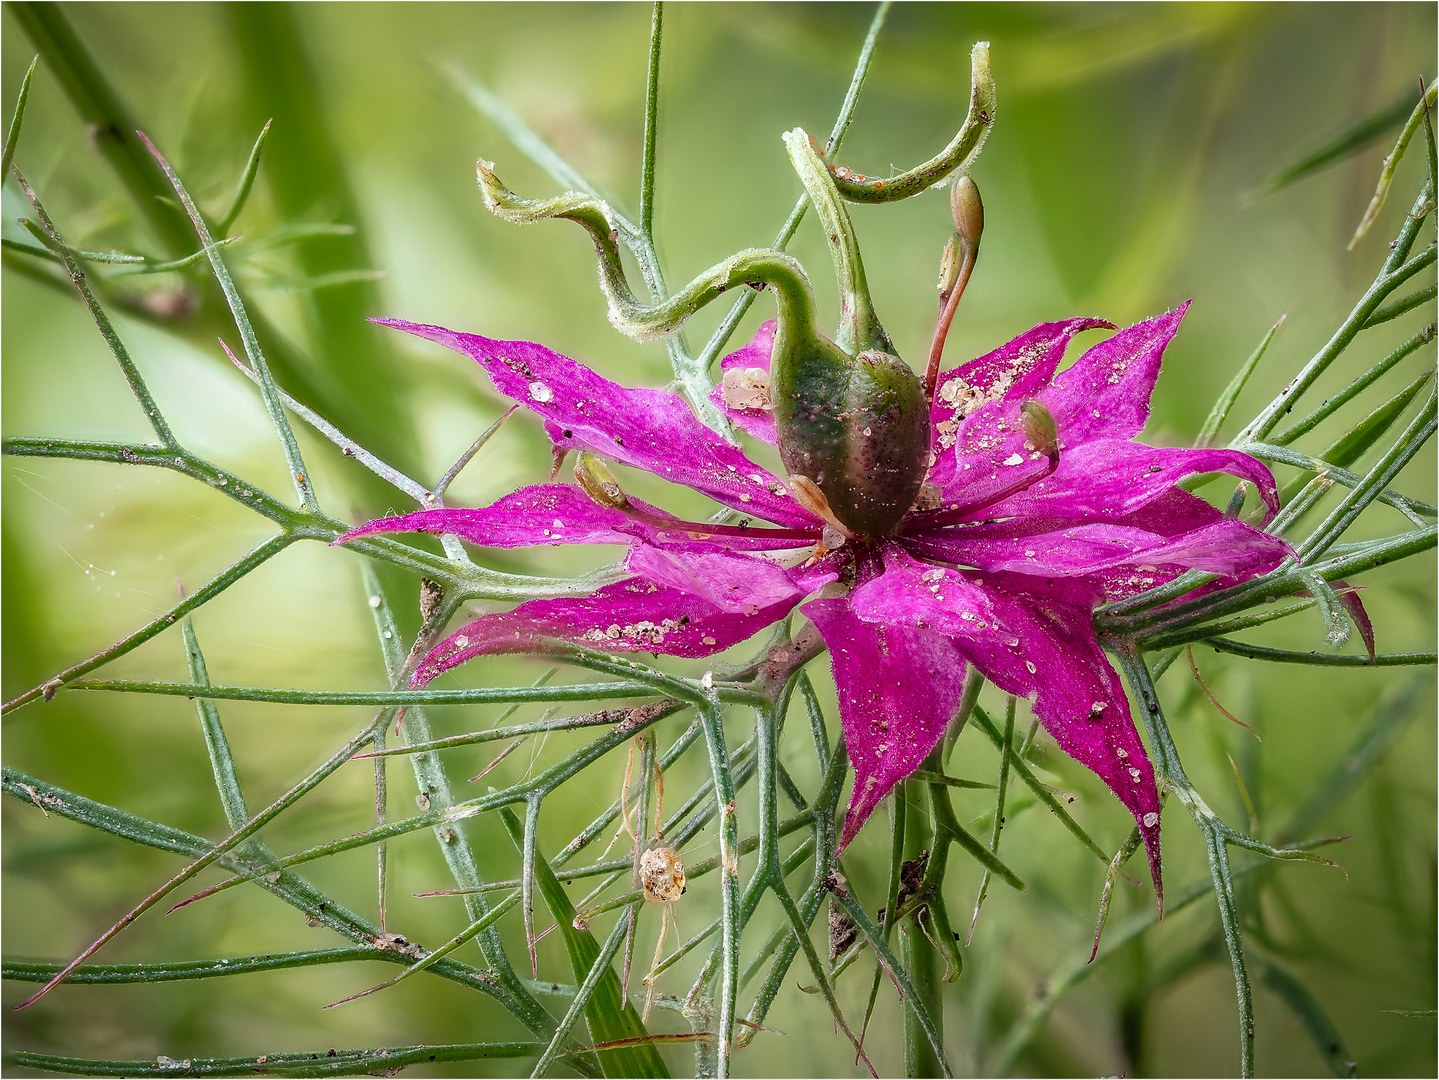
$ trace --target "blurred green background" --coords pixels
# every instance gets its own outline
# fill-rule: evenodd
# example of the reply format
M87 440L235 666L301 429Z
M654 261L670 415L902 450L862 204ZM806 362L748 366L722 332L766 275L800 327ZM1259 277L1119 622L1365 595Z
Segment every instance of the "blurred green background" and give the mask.
M662 385L670 374L663 348L623 340L607 326L587 239L564 223L517 230L485 214L472 162L484 155L517 192L548 195L556 186L470 104L466 87L486 84L620 206L637 212L648 5L313 4L295 7L122 3L61 8L96 61L208 210L223 208L263 120L277 121L230 263L273 329L280 380L398 465L431 482L504 408L463 358L364 324L365 315L389 315L548 344L627 384ZM899 5L890 17L841 158L871 175L908 167L946 143L965 115L970 44L989 39L1001 110L977 169L988 225L978 269L949 340L950 363L997 346L1038 321L1091 313L1124 324L1195 299L1168 357L1146 440L1189 441L1216 395L1280 313L1289 317L1235 414L1248 417L1323 343L1369 281L1423 176L1413 153L1370 236L1346 252L1393 133L1321 173L1260 199L1261 183L1355 122L1389 107L1435 73L1434 4L948 5ZM665 10L656 235L672 286L741 247L768 245L800 191L778 136L793 125L828 132L873 10L869 5L671 5ZM1348 875L1304 864L1281 867L1253 914L1251 956L1281 960L1322 1002L1365 1075L1433 1075L1435 1019L1395 1013L1435 1008L1435 745L1430 681L1402 737L1315 833L1352 836L1336 852ZM132 631L255 545L269 529L231 502L178 477L119 467L6 458L3 470L5 699ZM319 1007L393 973L368 964L150 987L65 987L5 1022L5 1046L98 1057L175 1057L522 1037L520 1026L488 999L427 979L327 1012ZM1283 668L1200 653L1208 686L1264 736L1262 744L1211 708L1180 661L1160 684L1190 773L1215 809L1239 827L1247 818L1227 753L1247 771L1261 833L1276 832L1345 756L1386 698L1422 672ZM1209 898L1124 949L1066 997L1017 1067L1025 1074L1231 1074L1238 1069L1234 994ZM73 692L6 717L6 762L82 794L214 838L226 833L191 702ZM1052 970L1088 950L1102 870L1046 813L1015 810L1003 849L1031 892L992 888L961 978L944 1002L951 1059L973 1074ZM385 682L354 555L300 545L207 606L194 620L216 683L377 688ZM118 325L182 442L277 493L288 489L258 395L217 349L213 296L178 274L136 285ZM180 864L5 801L4 950L7 958L67 959ZM141 439L148 433L103 342L74 298L19 271L7 254L3 288L5 433ZM72 244L174 256L185 239L146 224L42 60L16 159ZM900 205L853 210L877 307L905 357L923 357L933 327L937 257L949 230L947 200L934 192ZM271 897L237 889L167 918L152 913L105 950L110 961L167 960L338 945ZM221 708L252 807L278 795L365 722L366 711L230 704ZM787 987L761 1036L734 1060L740 1074L855 1075L855 1064L820 1000ZM391 929L433 946L465 925L459 902L409 898L449 882L432 840L419 834L391 845ZM1434 562L1431 554L1368 576L1364 596L1384 651L1433 648ZM276 850L292 850L364 827L373 812L369 767L346 768L265 833ZM454 505L479 505L548 474L549 450L538 423L512 420L452 488ZM1260 1072L1312 1076L1325 1065L1294 1015L1256 980ZM546 805L541 845L554 851L618 793L623 761L607 759ZM1049 746L1043 763L1102 845L1117 847L1129 823L1097 781ZM409 508L306 439L325 507L343 518ZM311 865L314 880L363 915L374 915L373 855L367 850ZM1205 876L1202 845L1177 806L1166 817L1166 873L1172 896ZM1319 389L1338 388L1434 315L1433 307L1363 336ZM112 676L185 679L183 646L172 631L106 669ZM501 568L574 573L613 556L613 551L484 553ZM882 1073L899 1071L900 1010L886 983L867 1044ZM7 120L35 46L7 7L1 83ZM851 848L850 872L865 897L879 896L888 839L874 826ZM515 851L496 821L478 820L468 831L490 879L515 875ZM836 304L821 235L808 220L792 244L830 312ZM1249 639L1302 650L1324 647L1319 619L1303 614ZM578 744L558 737L505 761L485 782L510 783ZM448 685L528 682L544 669L509 659L458 672ZM959 775L992 781L997 755L969 731L950 767ZM1355 406L1354 419L1434 363L1429 345ZM439 734L487 727L496 709L434 710ZM950 870L951 911L969 912L979 872L963 859ZM686 935L717 909L707 880L676 911ZM815 774L801 723L781 753L803 787ZM848 1016L861 1013L871 970L863 961L838 986ZM1433 499L1433 451L1411 465L1401 488ZM670 780L671 799L706 781L703 761L687 759ZM572 981L555 934L540 949L541 975ZM986 794L958 792L961 820L985 828ZM284 239L297 224L353 224L353 235ZM1120 886L1115 915L1152 906L1150 890ZM428 1075L506 1074L524 1063L479 1062ZM472 775L488 757L471 748L453 754L451 778ZM695 496L638 489L680 512L705 512ZM413 797L408 769L392 769L395 814ZM29 207L5 184L5 236ZM501 925L520 967L524 939L517 916ZM758 945L776 916L767 905L745 943ZM659 921L652 910L635 955L648 957ZM693 345L719 320L719 306L695 320ZM661 988L682 994L693 975L683 965ZM1381 506L1366 534L1401 527ZM761 298L734 343L771 313ZM676 1072L692 1066L685 1047L664 1050ZM688 721L661 727L662 747Z

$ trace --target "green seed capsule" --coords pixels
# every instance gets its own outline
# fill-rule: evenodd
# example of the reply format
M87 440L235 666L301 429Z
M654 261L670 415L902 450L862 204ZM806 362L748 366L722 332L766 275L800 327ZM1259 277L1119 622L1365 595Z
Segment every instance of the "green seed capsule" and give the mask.
M892 532L916 499L925 476L929 434L927 410L918 378L900 358L872 349L851 358L830 341L820 339L781 361L777 340L773 402L781 458L789 474L809 477L824 494L835 518L854 534L883 535Z

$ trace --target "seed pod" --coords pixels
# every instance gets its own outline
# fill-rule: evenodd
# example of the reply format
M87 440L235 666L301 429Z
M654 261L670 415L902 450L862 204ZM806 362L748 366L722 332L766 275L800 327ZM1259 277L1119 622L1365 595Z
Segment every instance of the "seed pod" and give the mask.
M976 184L967 174L955 180L951 185L951 209L956 231L973 253L977 253L983 229L984 218L982 201Z
M822 491L833 517L849 532L861 535L884 535L892 532L916 499L925 474L929 438L928 415L922 388L914 372L895 355L869 349L852 358L826 339L781 360L779 353L783 344L777 337L773 404L781 458L789 474L807 477Z
M671 902L679 899L686 890L686 875L681 857L675 849L668 847L658 847L646 850L640 855L639 874L642 890L647 900L654 902Z

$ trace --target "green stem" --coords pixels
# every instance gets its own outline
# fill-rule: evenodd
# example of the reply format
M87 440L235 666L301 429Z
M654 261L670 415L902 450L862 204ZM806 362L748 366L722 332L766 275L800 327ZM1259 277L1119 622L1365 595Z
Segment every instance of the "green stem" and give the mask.
M386 673L392 687L408 684L415 663L425 654L447 618L443 599L438 611L427 617L407 660L393 614L372 566L362 565L366 596L379 597L382 603L371 608ZM478 891L483 883L462 822L446 822L433 828L434 838L458 887L477 890L466 894L464 901L471 924L482 925L491 912L483 895ZM545 1030L551 1019L513 972L498 931L490 925L480 935L480 946L496 980L504 985L522 1009L515 1015L532 1030ZM409 756L421 804L443 814L456 803L439 755L431 751L422 751ZM407 744L433 741L424 709L413 707L401 710L398 721L402 740ZM384 715L385 725L392 719L388 710Z
M1041 783L1021 756L1012 756L1009 763L1015 774L1082 844L1107 865L1111 857L1087 833L1074 819L1050 790ZM972 715L976 724L998 749L1003 746L1003 737L1000 729L981 707L976 704Z
M1216 651L1264 661L1322 666L1351 667L1423 666L1439 663L1439 652L1378 653L1372 661L1367 655L1339 655L1315 652L1299 652L1254 645L1221 637L1210 637L1202 640L1202 644L1211 647Z
M836 184L841 195L850 202L881 203L902 200L923 192L953 172L967 169L981 149L993 123L996 111L995 87L989 64L989 42L978 42L971 49L971 70L972 84L969 108L965 122L952 141L934 158L902 174L880 179L864 177L844 168L836 169Z
M1432 184L1426 183L1404 223L1378 276L1328 342L1246 427L1231 445L1237 447L1264 439L1327 368L1348 346L1378 309L1382 301L1404 282L1423 269L1434 264L1436 251L1432 245L1408 262L1404 262L1423 222L1411 215L1420 213L1433 193Z
M284 503L236 475L214 465L182 448L169 449L151 444L112 443L37 437L4 438L3 452L16 456L75 459L165 468L189 476L279 525L294 540L305 539L331 543L350 531L353 526L323 514L303 512ZM468 599L526 600L543 596L586 595L623 574L614 568L580 579L533 578L493 571L468 561L456 562L380 535L346 543L347 550L386 562L444 585L448 593Z
M1005 730L1000 752L1000 768L995 809L989 848L992 853L997 855L1004 821L1005 805L1012 758L1014 754L1013 738L1016 700L1013 694L1007 698ZM990 873L987 868L982 876L966 941L967 946L972 941L975 928L990 882Z
M853 356L870 348L893 354L894 348L873 308L857 240L833 176L807 134L799 127L786 133L784 138L790 159L820 219L822 231L826 238L839 288L842 315L833 340L847 353Z
M371 740L375 720L364 727L333 755L226 839L199 856L123 916L86 948L68 965L38 991L22 1002L20 1007L31 1005L65 979L67 975L180 885L191 879L222 856L235 849L254 836L269 822L297 802L343 765L359 747ZM385 721L383 714L378 722Z
M1383 306L1370 315L1363 328L1369 329L1434 301L1439 293L1439 286L1431 284L1407 296Z
M601 285L609 303L609 320L621 332L639 341L654 340L677 331L690 316L724 292L754 282L774 286L784 325L795 327L813 327L816 312L810 286L801 265L790 256L772 250L746 249L710 268L669 299L649 306L640 302L629 287L620 258L613 210L604 202L584 193L571 192L546 200L525 199L514 194L500 182L489 163L479 162L478 174L488 208L498 216L513 223L528 224L551 217L574 221L588 232L594 244L599 264Z
M942 1035L920 993L909 976L906 968L890 948L864 908L855 898L852 892L834 894L861 934L868 942L888 975L896 984L906 1007L906 1014L913 1014L936 1059L941 1075L948 1077L953 1075L943 1048Z
M699 706L709 757L715 798L720 810L719 840L720 846L722 927L717 1080L725 1080L729 1073L735 1021L735 1003L738 990L738 962L740 910L738 891L738 862L739 858L735 790L726 748L718 698L713 696L708 702Z
M146 221L164 249L172 259L187 254L191 244L190 233L181 215L176 213L163 173L135 137L137 123L65 18L65 10L56 4L20 0L7 8L38 49L71 103L92 132L96 147L115 171L140 216Z
M229 828L234 831L242 827L250 816L239 781L236 767L218 710L212 701L197 697L196 703L216 785ZM188 616L182 621L182 631L190 674L193 681L201 685L209 685L207 669L191 620Z
M1384 160L1376 190L1370 202L1349 246L1351 250L1369 229L1386 199L1398 164L1403 157L1409 143L1425 118L1429 106L1436 98L1436 87L1431 85L1421 96L1419 103L1414 106L1394 147Z
M1318 407L1283 431L1276 434L1268 441L1274 445L1285 446L1311 430L1386 373L1403 359L1424 345L1435 340L1436 324L1431 322L1400 345L1341 391L1328 398ZM1434 298L1432 288L1428 299Z
M1233 377L1214 405L1196 437L1194 445L1203 448L1213 444L1230 411L1285 320L1282 314L1279 319L1274 323L1258 346Z
M217 232L224 233L228 231L243 210L252 189L257 174L263 147L272 127L273 119L266 121L254 144L229 205L223 214L216 220L215 227Z
M48 814L53 813L139 844L193 858L213 850L209 840L99 803L4 766L3 787L5 793ZM380 932L296 874L285 873L254 878L255 883L300 910L308 918L353 941L364 944L372 959L408 964L413 960L409 952L396 951ZM431 973L493 997L512 1012L510 996L489 974L447 958L434 965ZM249 869L227 854L219 860L228 868L240 871ZM46 971L45 982L64 969L57 965ZM595 1075L581 1062L577 1065L585 1075Z
M142 132L139 136L159 164L184 207L204 250L208 253L212 269L233 315L251 365L259 376L263 400L282 447L301 509L313 513L319 510L313 487L292 430L284 414L278 392L254 330L246 314L243 302L220 255L206 223L182 182L167 160Z
M90 1076L226 1077L272 1074L288 1077L316 1077L367 1074L439 1062L453 1062L530 1057L542 1048L539 1042L509 1042L418 1046L253 1055L236 1058L188 1059L167 1066L150 1059L136 1061L87 1059L18 1051L7 1053L6 1062L23 1068Z
M1103 965L1093 961L1109 957L1160 923L1160 913L1155 909L1137 912L1110 929L1093 958L1089 949L1082 949L1046 979L1041 993L1029 1001L1019 1018L1010 1028L983 1070L987 1075L1006 1076L1013 1072L1023 1051L1035 1038L1064 995L1095 972L1103 970ZM1213 885L1208 880L1194 883L1170 899L1165 914L1171 917L1212 893ZM1231 871L1231 878L1238 879L1269 865L1263 860L1255 860Z
M661 0L654 0L652 11L645 103L644 145L642 167L639 229L646 238L653 237L653 209L660 68L662 33L663 7Z
M401 954L372 947L344 947L320 950L230 956L224 958L166 963L140 964L85 965L72 972L67 981L77 985L104 985L187 981L329 964L382 960L406 964L407 958ZM61 970L61 964L7 962L0 977L7 981L46 982Z
M866 79L879 36L892 4L892 0L883 0L877 6L839 112L823 152L828 156L838 152L854 114L860 92ZM708 372L755 299L755 293L747 291L737 300L708 341L696 363L701 370ZM808 195L802 193L776 237L773 248L782 252L795 233L808 208Z
M273 536L167 612L115 644L60 672L40 686L33 688L7 703L0 710L0 715L7 714L23 705L42 697L48 700L63 686L73 682L83 675L125 654L169 628L174 622L200 607L295 542L296 535L286 532Z
M16 175L21 187L36 213L41 228L53 245L52 249L63 261L73 283L106 343L119 365L133 395L139 404L156 436L166 448L175 449L178 444L138 369L104 309L95 298L86 281L86 275L72 251L60 237L44 208L18 169Z
M1256 597L1277 598L1308 589L1305 574L1314 573L1329 582L1350 577L1432 549L1439 538L1439 530L1433 524L1378 540L1352 545L1335 545L1329 559L1301 569L1290 562L1266 575L1204 596L1135 614L1112 615L1107 612L1096 613L1096 626L1109 637L1133 638L1163 629L1177 629L1246 610L1254 605ZM1190 582L1179 594L1194 587ZM1158 589L1154 593L1161 596L1164 590Z
M1314 532L1296 549L1301 562L1307 562L1325 553L1374 499L1387 490L1389 484L1417 453L1434 433L1439 423L1439 409L1436 405L1436 394L1431 394L1427 403L1389 450L1375 464L1361 482L1353 487Z

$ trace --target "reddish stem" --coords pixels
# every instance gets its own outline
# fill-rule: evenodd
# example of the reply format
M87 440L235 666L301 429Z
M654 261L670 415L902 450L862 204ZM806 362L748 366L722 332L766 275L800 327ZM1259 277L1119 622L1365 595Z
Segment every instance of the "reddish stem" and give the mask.
M967 244L959 275L953 288L945 299L930 348L924 382L926 401L932 403L935 395L944 345L960 299L964 292L975 265L975 252Z

